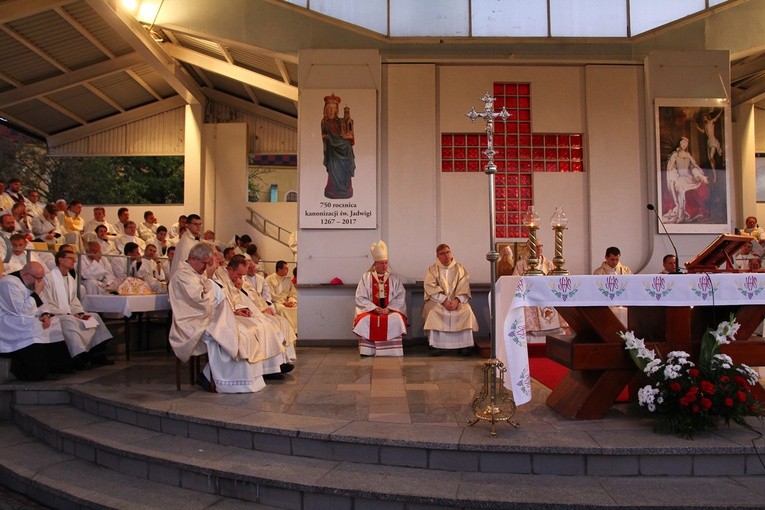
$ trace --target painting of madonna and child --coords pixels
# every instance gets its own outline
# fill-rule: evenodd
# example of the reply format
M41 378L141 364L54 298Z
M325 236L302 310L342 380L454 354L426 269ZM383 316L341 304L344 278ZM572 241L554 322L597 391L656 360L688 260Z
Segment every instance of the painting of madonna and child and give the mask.
M694 106L692 101L682 101L683 106L671 105L661 106L657 100L656 116L657 136L657 165L660 212L668 231L674 233L719 233L729 230L729 199L728 194L730 169L726 144L728 139L726 111L723 105L717 105L715 101L703 101L703 104Z

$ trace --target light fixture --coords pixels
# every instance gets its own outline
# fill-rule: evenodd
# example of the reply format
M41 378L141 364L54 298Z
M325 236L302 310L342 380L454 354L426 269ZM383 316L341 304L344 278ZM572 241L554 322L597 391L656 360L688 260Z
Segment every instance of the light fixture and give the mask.
M553 259L554 268L551 274L554 275L566 275L570 274L569 271L564 268L565 260L563 256L563 232L567 227L568 219L561 206L557 206L550 220L554 233L555 251L555 255Z
M528 231L528 247L529 251L528 262L528 267L523 276L529 276L544 275L543 271L537 268L539 261L538 245L536 233L539 227L540 218L532 204L528 209L523 218L523 222Z

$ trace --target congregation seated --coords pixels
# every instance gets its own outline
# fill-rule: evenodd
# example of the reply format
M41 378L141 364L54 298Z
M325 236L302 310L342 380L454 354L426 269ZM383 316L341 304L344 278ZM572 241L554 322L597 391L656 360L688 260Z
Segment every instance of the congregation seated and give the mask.
M240 330L236 315L223 289L211 279L217 268L218 261L211 246L205 243L197 243L189 249L186 260L176 262L169 285L169 297L173 313L169 340L175 354L184 363L192 356L207 353L208 362L199 376L199 384L207 390L232 393L251 392L257 391L265 386L262 376L264 368L262 361L252 363L239 355L258 351L252 347L239 342L255 341ZM280 362L284 354L280 354L274 357ZM279 374L283 363L279 362Z
M266 281L270 287L272 302L276 309L277 313L287 318L295 331L298 332L297 323L297 316L298 296L297 291L289 275L289 268L287 263L280 259L276 264L276 272L267 277Z
M101 365L114 363L106 357L106 343L112 336L98 315L87 313L77 296L77 283L70 273L77 263L77 254L68 251L60 250L55 255L56 268L46 274L41 298L51 316L50 339L56 341L65 340L69 353L76 363L81 366L90 363Z
M405 288L399 276L389 271L388 261L389 261L387 245L382 240L370 246L373 264L362 276L357 286L355 297L355 315L353 331L359 338L359 350L361 356L403 356L403 337L406 333L407 323L406 315Z
M428 331L428 339L433 355L440 355L444 349L458 349L461 355L470 355L474 345L473 332L479 329L478 323L469 302L471 298L468 272L463 266L454 260L449 246L441 243L436 250L437 261L427 269L424 281L424 304L421 316L425 319L423 329Z
M39 262L29 262L19 270L0 279L0 356L11 359L10 371L19 380L39 380L54 372L73 370L73 363L65 342L61 339L54 341L50 338L51 317L41 299L45 283L45 270Z

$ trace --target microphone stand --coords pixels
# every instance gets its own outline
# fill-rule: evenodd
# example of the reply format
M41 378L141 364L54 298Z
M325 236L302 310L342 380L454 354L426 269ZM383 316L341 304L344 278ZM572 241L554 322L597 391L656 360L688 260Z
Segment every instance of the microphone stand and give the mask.
M650 210L654 212L658 220L662 226L669 241L674 251L676 261L675 264L675 270L673 274L681 274L679 263L680 263L679 258L678 251L668 231L667 230L666 226L654 205L649 203L646 207Z

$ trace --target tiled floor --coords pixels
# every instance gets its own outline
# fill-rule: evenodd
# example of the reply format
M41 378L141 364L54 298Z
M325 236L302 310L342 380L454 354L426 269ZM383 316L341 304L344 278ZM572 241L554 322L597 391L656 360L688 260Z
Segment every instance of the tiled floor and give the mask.
M476 416L472 405L482 386L484 360L477 355L466 357L455 355L431 357L426 346L406 347L404 358L359 357L356 347L299 347L296 369L280 381L269 381L261 392L250 394L211 394L189 385L185 370L180 393L175 387L174 358L163 351L140 351L133 354L130 362L121 359L113 366L94 369L38 383L8 382L8 389L17 387L43 389L72 386L100 397L161 411L177 412L224 421L257 425L270 424L309 431L351 425L361 434L372 437L384 430L417 440L430 441L435 434L474 444L499 444L529 447L594 448L613 447L629 438L629 448L652 447L678 448L738 444L751 445L751 432L737 426L698 436L695 441L654 434L648 422L629 415L624 404L614 406L603 420L574 421L563 418L544 403L550 390L533 380L533 401L519 407L512 419L520 428L515 428L501 422L496 425L497 437L489 437L490 424L482 420L470 428L467 424Z

